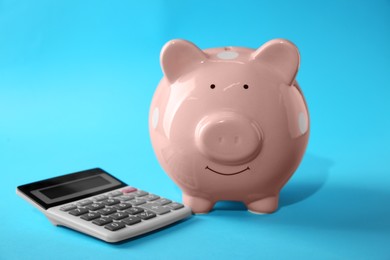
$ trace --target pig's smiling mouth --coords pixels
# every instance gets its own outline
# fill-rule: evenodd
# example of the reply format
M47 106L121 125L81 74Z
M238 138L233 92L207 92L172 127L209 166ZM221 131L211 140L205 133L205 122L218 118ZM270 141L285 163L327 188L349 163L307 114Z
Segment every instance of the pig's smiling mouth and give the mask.
M231 173L223 173L216 171L212 169L208 166L206 166L205 169L208 170L209 170L217 174L225 176L230 176L239 174L246 171L246 170L250 170L250 168L248 167L240 171Z

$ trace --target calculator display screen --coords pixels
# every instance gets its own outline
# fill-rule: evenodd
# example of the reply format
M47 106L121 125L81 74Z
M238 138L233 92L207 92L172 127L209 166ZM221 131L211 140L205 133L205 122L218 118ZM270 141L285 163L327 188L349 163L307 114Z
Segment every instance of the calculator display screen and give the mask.
M99 168L89 170L75 173L74 173L53 178L37 182L24 185L18 187L19 191L20 191L41 206L46 209L66 203L92 196L122 187L127 186L126 184Z
M47 188L39 191L42 193L42 194L51 199L55 199L66 196L83 191L102 186L109 184L111 183L106 179L101 176L95 176L97 177L88 178L76 181L71 182L56 186Z

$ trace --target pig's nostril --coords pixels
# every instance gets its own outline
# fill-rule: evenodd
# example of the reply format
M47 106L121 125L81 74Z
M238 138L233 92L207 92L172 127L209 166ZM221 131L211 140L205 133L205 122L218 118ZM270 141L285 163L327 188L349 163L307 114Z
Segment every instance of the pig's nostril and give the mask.
M238 144L240 140L239 136L235 136L234 139L234 143L237 144Z
M221 145L223 141L223 137L218 137L218 141Z

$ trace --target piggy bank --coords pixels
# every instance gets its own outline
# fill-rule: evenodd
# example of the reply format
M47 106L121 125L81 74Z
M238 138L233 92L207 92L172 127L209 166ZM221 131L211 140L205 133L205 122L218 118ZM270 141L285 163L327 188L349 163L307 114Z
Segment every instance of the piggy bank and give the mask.
M208 213L218 200L242 201L250 212L257 213L271 213L278 208L279 192L297 168L303 156L308 142L309 132L309 118L307 106L300 87L295 79L300 61L299 52L294 44L285 39L274 39L255 49L236 47L226 47L201 50L191 42L179 39L170 41L162 48L160 59L164 75L155 92L150 109L149 129L152 145L159 162L165 171L182 190L184 204L192 208L194 213Z

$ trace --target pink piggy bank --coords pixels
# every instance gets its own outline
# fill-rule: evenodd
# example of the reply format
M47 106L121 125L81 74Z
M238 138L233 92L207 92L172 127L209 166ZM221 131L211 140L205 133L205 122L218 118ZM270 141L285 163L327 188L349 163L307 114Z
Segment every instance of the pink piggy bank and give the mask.
M295 78L298 70L300 59L299 53L295 45L285 39L274 39L257 49L234 47L227 47L202 50L190 42L183 40L172 40L163 47L161 54L161 65L164 75L155 93L151 104L149 126L152 144L157 157L163 168L183 192L183 203L192 208L194 213L208 213L218 200L242 201L252 213L271 213L277 209L280 190L296 170L302 158L308 142L309 132L309 118L306 102Z

